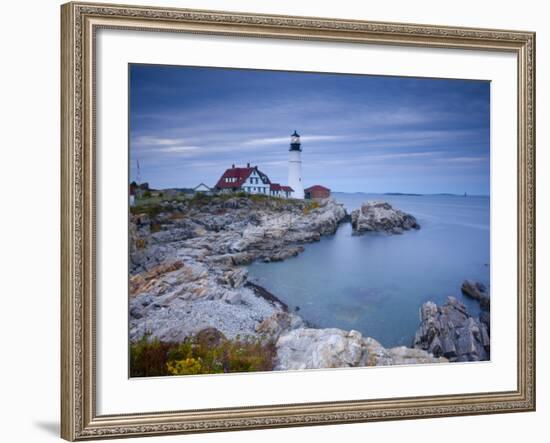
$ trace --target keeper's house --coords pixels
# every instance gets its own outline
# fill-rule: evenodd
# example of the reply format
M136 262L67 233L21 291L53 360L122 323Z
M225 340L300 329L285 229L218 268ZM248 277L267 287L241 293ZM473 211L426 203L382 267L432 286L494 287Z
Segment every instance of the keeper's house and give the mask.
M257 166L252 166L248 163L246 167L235 167L235 165L225 171L215 186L216 191L224 193L233 192L244 192L252 194L260 194L278 197L291 198L293 190L288 186L283 186L279 184L271 182L268 176L259 170Z

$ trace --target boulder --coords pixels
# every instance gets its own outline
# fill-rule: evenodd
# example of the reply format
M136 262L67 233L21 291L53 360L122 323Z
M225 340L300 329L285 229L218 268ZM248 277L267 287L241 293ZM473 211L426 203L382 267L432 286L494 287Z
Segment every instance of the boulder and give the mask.
M481 309L488 311L490 308L490 296L486 287L486 286L481 283L477 282L472 282L466 279L461 286L461 290L463 294L478 301L479 301Z
M432 354L426 351L419 349L402 346L388 349L391 359L391 365L400 365L440 363L450 362L444 357L436 357Z
M262 258L262 262L271 262L282 261L288 258L296 256L305 250L303 246L289 246L281 249L278 249L274 251L266 253Z
M228 285L233 288L238 288L244 285L247 279L248 275L248 270L242 266L237 268L233 268L228 270L224 272L223 276L220 276L219 283Z
M334 328L324 329L298 328L280 336L276 343L277 351L275 370L290 370L365 366L366 362L365 346L361 333L353 330L349 332Z
M403 346L386 349L376 340L370 337L364 339L367 355L367 366L384 366L391 365L414 364L444 363L449 361L443 357L435 357L427 351L415 348L410 348Z
M227 291L221 299L227 303L234 305L239 304L243 303L242 302L242 297L240 293L235 291Z
M427 351L437 357L442 356L453 362L490 360L490 345L489 332L485 323L469 315L464 304L460 302L455 298L450 296L444 305L438 306L430 301L423 304L420 310L420 325L415 335L413 347Z
M174 261L167 261L150 269L149 271L134 275L130 279L129 283L130 289L130 296L134 296L141 292L149 290L155 285L159 278L165 274L178 270L184 266L183 262L179 259Z
M195 337L196 342L209 347L213 347L218 346L222 343L227 340L223 333L217 329L213 327L209 327L204 329L203 329L198 332Z
M276 340L282 333L299 328L304 327L304 321L297 315L282 311L274 313L260 322L256 327L256 332L265 337Z
M359 234L370 231L379 232L384 232L392 234L400 234L407 230L416 229L420 229L420 225L417 222L414 216L393 208L389 203L381 201L370 201L362 204L361 208L352 211L351 216L352 227L354 234Z

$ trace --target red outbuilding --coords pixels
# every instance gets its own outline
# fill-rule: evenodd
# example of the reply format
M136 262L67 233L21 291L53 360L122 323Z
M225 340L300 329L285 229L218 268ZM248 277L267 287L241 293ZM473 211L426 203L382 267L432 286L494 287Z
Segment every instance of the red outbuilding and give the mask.
M330 197L331 192L330 189L320 185L314 185L304 190L306 200L307 199L319 199L326 198Z

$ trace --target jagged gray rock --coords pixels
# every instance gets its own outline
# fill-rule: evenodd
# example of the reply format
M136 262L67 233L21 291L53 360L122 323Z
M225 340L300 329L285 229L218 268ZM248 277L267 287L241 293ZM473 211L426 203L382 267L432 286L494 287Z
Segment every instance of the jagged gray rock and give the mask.
M407 230L416 229L420 229L420 225L417 222L414 216L393 208L389 203L381 201L370 201L362 204L361 208L351 212L351 220L353 231L356 234L372 231L383 232L394 234L400 234Z
M362 335L357 331L344 331L334 328L323 329L301 328L290 331L278 338L277 345L277 358L275 370L290 370L345 367L366 366L366 356Z
M453 362L490 360L490 344L489 331L485 323L469 315L464 304L450 295L444 305L438 306L430 301L423 304L420 310L420 325L415 335L413 347L425 350L437 357L443 356Z
M449 362L445 357L435 357L426 351L419 349L402 346L386 349L378 341L368 336L365 340L367 356L367 366L384 366L391 365L414 364L419 364L440 363Z
M461 286L461 290L463 294L480 302L480 308L487 311L490 310L490 296L487 290L487 287L481 283L477 282L472 282L466 279Z
M306 326L303 320L299 315L291 313L278 311L266 318L256 326L256 332L269 339L277 340L283 332L285 332Z
M380 366L406 364L433 363L448 362L444 357L435 357L424 350L402 347L387 349L374 339L369 337L364 338L360 332L354 330L346 331L335 328L320 329L306 328L298 328L282 334L277 341L276 345L277 351L275 370L286 370L311 369L368 366Z

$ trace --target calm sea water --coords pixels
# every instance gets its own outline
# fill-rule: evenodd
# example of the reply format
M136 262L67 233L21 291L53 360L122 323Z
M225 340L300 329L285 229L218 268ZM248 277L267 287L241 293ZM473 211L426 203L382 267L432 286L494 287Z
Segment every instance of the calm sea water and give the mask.
M299 307L299 314L317 327L335 327L347 330L355 329L378 340L385 346L410 345L419 323L419 308L427 299L441 304L449 294L464 302L472 315L479 315L479 304L461 295L460 287L464 279L470 279L489 285L490 239L490 206L488 197L428 196L391 196L385 195L333 193L336 200L344 204L348 212L360 206L362 202L376 199L388 201L395 207L414 215L422 227L417 231L408 231L401 235L371 233L361 236L352 236L350 223L342 224L335 235L323 238L320 242L306 245L303 253L296 257L278 263L254 263L249 266L249 279L263 286L293 308Z

